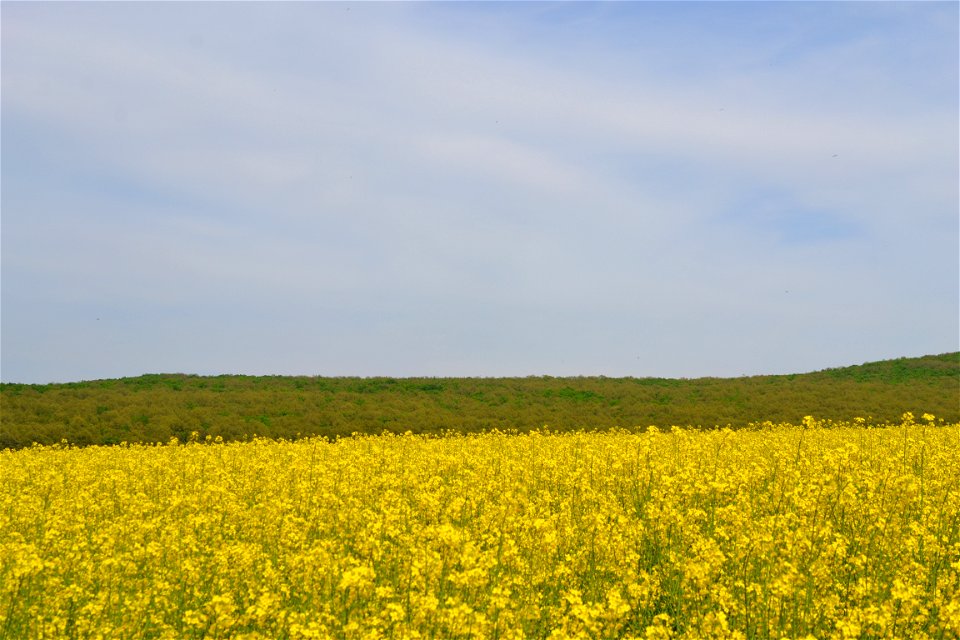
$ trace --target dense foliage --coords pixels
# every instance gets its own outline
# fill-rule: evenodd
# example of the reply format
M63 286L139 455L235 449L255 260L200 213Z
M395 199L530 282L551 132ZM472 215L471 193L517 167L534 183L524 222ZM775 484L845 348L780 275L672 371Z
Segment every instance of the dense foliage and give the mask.
M716 425L739 427L764 420L796 422L808 414L842 421L862 416L876 422L894 422L904 411L930 412L949 421L960 421L960 353L893 360L799 375L688 379L579 377L477 378L362 378L148 375L132 378L49 385L0 384L0 448L17 448L37 443L114 444L124 442L165 442L173 436L185 442L193 432L233 440L259 436L293 438L320 435L338 437L355 433L437 433L447 430L471 432L495 429L514 429L523 432L548 426L554 430L630 428L652 424L712 427Z
M435 438L410 434L306 439L72 448L58 445L0 452L0 636L7 638L231 638L238 640L337 638L613 639L880 638L960 638L960 424L906 414L898 425L822 424L808 417L800 426L765 424L755 429L583 432L512 435L496 432Z

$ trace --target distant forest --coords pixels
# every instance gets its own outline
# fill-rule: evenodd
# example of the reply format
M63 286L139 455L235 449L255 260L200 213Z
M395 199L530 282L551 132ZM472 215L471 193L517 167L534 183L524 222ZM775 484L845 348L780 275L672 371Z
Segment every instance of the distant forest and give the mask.
M318 435L336 438L356 433L411 432L417 433L468 432L496 429L523 432L546 427L555 431L679 426L705 428L728 425L736 429L764 421L799 423L805 415L837 421L863 417L877 423L898 421L903 412L930 413L951 423L960 422L960 352L940 355L898 359L795 375L686 379L577 377L473 378L353 378L159 374L128 378L48 385L0 384L0 449L61 442L79 445L156 442L221 436L224 440L241 440L256 435L282 439Z

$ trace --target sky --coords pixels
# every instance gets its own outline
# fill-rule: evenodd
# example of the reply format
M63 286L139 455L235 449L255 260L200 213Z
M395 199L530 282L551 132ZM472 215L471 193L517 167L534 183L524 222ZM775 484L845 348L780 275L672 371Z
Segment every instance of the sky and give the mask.
M1 3L0 376L4 382L63 382L156 373L358 376L732 376L802 372L889 358L960 351L960 42L959 3L26 3Z

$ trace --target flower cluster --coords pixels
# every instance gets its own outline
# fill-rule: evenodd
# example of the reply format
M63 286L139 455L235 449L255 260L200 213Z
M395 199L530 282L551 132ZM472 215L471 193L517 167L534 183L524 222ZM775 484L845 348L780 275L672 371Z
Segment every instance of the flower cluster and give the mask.
M0 452L0 636L24 638L739 638L939 638L960 636L960 425L906 415L900 425L824 423L808 417L799 426L766 423L747 430L663 430L518 434L358 436L334 442L321 439L74 448L59 446Z

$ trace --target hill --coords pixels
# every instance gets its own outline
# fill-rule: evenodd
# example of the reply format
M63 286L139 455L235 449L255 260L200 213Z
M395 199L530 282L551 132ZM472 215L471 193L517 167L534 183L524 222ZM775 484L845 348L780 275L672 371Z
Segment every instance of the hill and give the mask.
M175 436L185 442L194 433L232 440L257 435L290 438L309 435L343 436L351 433L473 431L493 429L526 431L547 425L555 430L681 425L709 428L720 424L741 427L766 420L799 422L805 414L842 421L862 417L878 422L897 421L903 412L930 413L951 422L960 421L960 352L914 358L902 358L804 374L694 379L577 377L475 378L355 378L158 374L127 378L49 385L0 384L0 449L67 441L80 445L128 442L164 442Z

